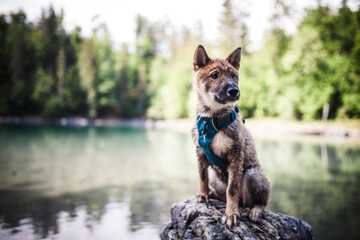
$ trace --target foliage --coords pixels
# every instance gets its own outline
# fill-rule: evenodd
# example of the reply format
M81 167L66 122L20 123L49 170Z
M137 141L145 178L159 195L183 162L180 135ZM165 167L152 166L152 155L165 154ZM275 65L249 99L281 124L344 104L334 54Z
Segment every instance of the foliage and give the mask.
M282 29L277 26L265 37L265 43L263 49L252 54L242 66L242 76L240 86L244 94L239 104L245 116L271 116L311 120L322 118L322 109L325 103L330 103L330 118L342 117L359 118L360 100L360 90L359 51L360 47L359 42L360 27L358 15L360 10L353 12L344 5L336 15L331 15L328 8L320 6L318 8L309 10L301 25L297 34L293 36L287 36Z
M0 116L22 116L37 115L47 117L83 116L90 117L152 118L157 119L193 118L195 114L195 97L191 90L192 82L191 67L193 52L197 45L204 42L201 21L192 29L175 30L170 22L150 22L142 16L137 16L135 20L136 31L134 32L135 42L131 44L123 44L118 50L114 46L106 26L101 23L93 27L92 37L83 38L79 26L68 33L63 27L64 12L56 13L51 6L43 11L38 21L34 23L28 21L25 13L21 11L0 16ZM218 44L205 44L209 54L220 52L219 57L225 57L240 44L244 48L240 71L241 98L238 103L245 117L264 117L268 116L309 120L322 118L322 108L326 102L330 105L329 118L360 118L360 9L355 11L348 8L345 1L340 9L334 12L319 3L318 8L308 9L295 35L288 35L284 29L284 22L291 21L292 7L286 0L274 0L275 11L270 19L271 27L265 36L262 49L252 52L246 51L249 43L247 21L248 15L241 3L229 0L224 0L220 23Z
M171 59L167 61L161 58L157 60L153 66L152 71L151 85L152 85L154 96L151 106L148 113L149 117L154 118L166 119L183 118L190 116L192 116L191 113L195 113L195 108L190 101L191 97L192 79L191 64L187 64L192 61L193 52L196 47L194 43L195 37L191 35L188 30L185 30L181 35L181 42Z

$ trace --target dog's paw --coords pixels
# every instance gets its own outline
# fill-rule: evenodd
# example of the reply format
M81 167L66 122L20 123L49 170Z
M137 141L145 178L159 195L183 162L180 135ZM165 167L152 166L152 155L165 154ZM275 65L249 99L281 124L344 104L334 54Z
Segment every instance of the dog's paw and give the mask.
M227 227L231 229L236 226L237 226L240 220L240 214L238 213L232 213L234 214L229 215L231 214L225 214L222 219L222 223L225 224L226 224Z
M196 198L198 203L204 203L208 204L209 202L208 196L203 194L198 194Z
M262 211L260 209L254 208L252 209L251 210L249 216L250 220L254 222L259 222L260 220Z

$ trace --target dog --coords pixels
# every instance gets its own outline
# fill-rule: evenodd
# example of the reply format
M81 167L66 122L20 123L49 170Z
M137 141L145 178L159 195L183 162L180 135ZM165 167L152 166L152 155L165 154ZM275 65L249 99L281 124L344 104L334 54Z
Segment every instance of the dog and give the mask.
M199 192L197 196L197 203L208 203L209 197L226 202L226 210L222 222L230 228L236 226L240 219L240 207L250 208L249 218L254 222L260 221L262 213L270 200L270 184L258 160L253 139L244 125L245 122L242 117L236 102L240 98L239 81L239 73L241 54L241 46L233 51L226 59L210 58L201 44L195 50L193 61L193 88L195 92L197 102L196 106L197 114L196 124L192 130L192 135L196 148L196 153L198 161L199 180ZM209 175L208 166L212 168ZM209 188L209 182L212 188Z

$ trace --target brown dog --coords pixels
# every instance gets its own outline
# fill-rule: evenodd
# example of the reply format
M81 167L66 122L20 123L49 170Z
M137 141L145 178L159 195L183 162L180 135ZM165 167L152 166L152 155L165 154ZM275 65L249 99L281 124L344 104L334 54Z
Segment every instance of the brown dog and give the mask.
M240 216L239 206L251 208L249 218L255 222L260 220L261 214L268 203L270 195L270 185L258 161L253 139L245 127L235 102L240 98L240 92L238 87L239 79L238 71L240 66L241 48L237 48L225 59L209 58L203 46L199 45L195 52L193 62L194 81L193 86L197 99L197 125L192 130L193 139L196 145L196 149L200 179L199 193L197 197L197 202L208 202L208 196L213 197L226 202L226 211L222 222L231 228L238 223ZM210 174L210 181L207 169L210 165L213 170ZM209 193L209 181L212 189Z

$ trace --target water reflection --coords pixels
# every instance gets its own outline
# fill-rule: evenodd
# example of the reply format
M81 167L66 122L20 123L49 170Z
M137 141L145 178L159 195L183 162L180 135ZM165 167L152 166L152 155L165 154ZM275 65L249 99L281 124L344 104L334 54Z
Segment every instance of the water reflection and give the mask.
M315 142L303 141L299 142L293 141L281 141L267 140L257 141L257 146L259 157L264 160L263 164L271 180L272 186L272 199L270 203L269 209L285 213L307 221L312 225L317 239L359 239L360 235L357 230L360 225L360 218L358 214L360 211L360 149L358 143L336 144L327 144L319 139Z
M118 239L119 235L139 239L145 230L144 240L150 236L157 238L163 224L169 220L169 210L172 203L188 197L196 192L196 163L194 159L193 147L189 136L185 134L161 131L147 131L131 129L103 128L18 127L0 127L0 223L2 227L0 237L9 238L19 236L24 239L22 234L44 238L48 238L54 235L61 237L68 230L63 227L68 222L72 222L80 232L86 229L82 236L103 239L99 234L102 228L108 228L109 224L104 226L114 212L113 203L121 203L122 208L121 215L112 224L118 230L116 234L106 239ZM29 224L34 232L25 231ZM84 218L83 223L78 222L80 215ZM127 225L120 229L119 225Z
M164 131L111 128L18 127L0 126L0 215L0 239L32 239L37 238L54 239L157 239L160 231L169 220L169 210L173 202L182 200L197 192L197 169L193 146L189 134ZM359 208L360 196L360 154L359 143L328 144L320 139L314 140L284 140L256 139L258 155L272 184L272 198L268 209L285 213L308 221L313 227L317 239L359 239L360 235L357 230L360 225Z

